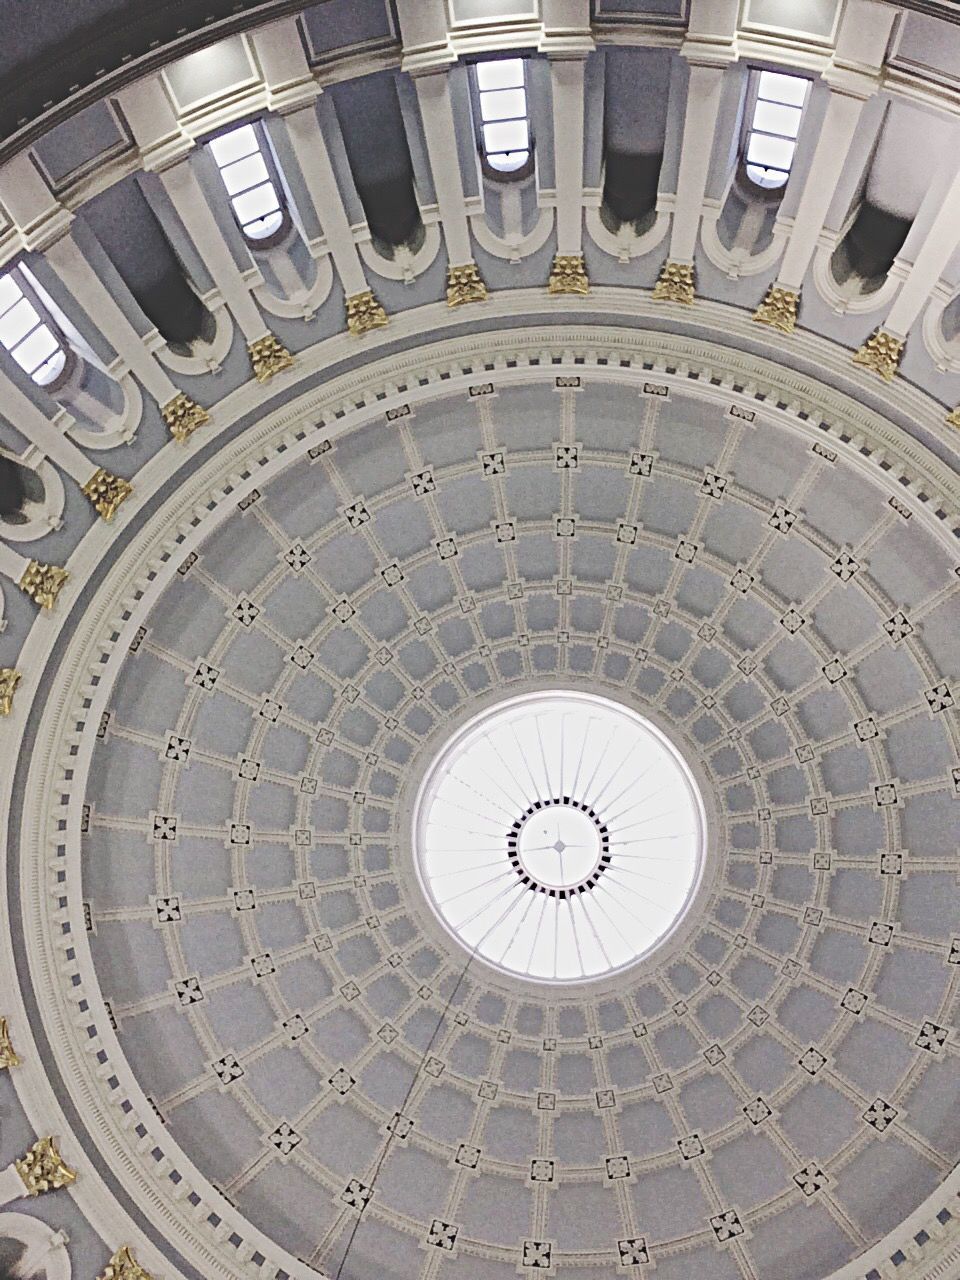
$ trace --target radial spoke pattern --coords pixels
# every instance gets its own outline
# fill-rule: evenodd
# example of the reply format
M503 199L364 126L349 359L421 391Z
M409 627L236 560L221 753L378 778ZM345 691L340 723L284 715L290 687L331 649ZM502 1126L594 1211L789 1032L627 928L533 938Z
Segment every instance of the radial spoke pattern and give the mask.
M567 691L514 698L465 726L439 755L422 788L414 823L419 868L427 893L442 921L467 947L500 968L540 980L573 981L596 977L630 964L668 934L684 910L698 881L704 842L703 809L693 778L671 744L648 722L624 706L600 697Z

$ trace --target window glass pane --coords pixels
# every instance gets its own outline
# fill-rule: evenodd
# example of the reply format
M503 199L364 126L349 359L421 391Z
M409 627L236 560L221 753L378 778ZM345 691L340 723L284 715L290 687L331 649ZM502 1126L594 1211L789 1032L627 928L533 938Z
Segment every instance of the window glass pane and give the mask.
M753 124L757 129L795 139L798 133L802 113L800 108L783 105L757 100Z
M795 106L803 106L808 84L805 78L766 71L761 71L759 78L758 97Z
M747 162L789 170L795 150L795 142L754 132L750 136L747 152Z
M58 347L55 352L32 373L33 380L40 385L46 385L53 381L62 371L66 363L66 356L63 350Z
M30 374L54 353L58 350L58 344L51 330L45 325L41 324L24 340L11 353L19 365Z
M283 222L283 214L279 209L264 217L245 224L242 229L245 235L252 240L258 240L266 238L274 234L281 226Z
M209 145L217 163L221 167L258 150L258 145L253 125L245 125L211 141Z
M502 153L488 154L486 158L490 167L499 172L507 173L513 172L521 168L526 164L529 157L529 151L524 150Z
M518 87L523 87L523 59L509 59L507 60L487 61L476 64L476 70L478 87L482 91Z
M14 279L8 275L0 278L0 315L4 312L23 296L21 290Z
M485 149L488 155L496 152L529 149L527 120L512 120L485 124L483 128Z
M40 322L40 318L35 309L24 297L0 318L0 341L9 350L32 329Z
M232 195L269 180L269 174L261 153L256 153L229 165L222 170L221 175L228 193Z
M484 121L495 121L527 117L526 90L519 88L482 93L480 98L481 116Z
M789 174L785 172L773 169L766 169L762 167L748 164L745 171L752 182L767 189L776 189L785 185Z
M279 203L272 183L266 182L253 189L233 198L233 205L236 216L241 225L245 227L247 223L278 210Z

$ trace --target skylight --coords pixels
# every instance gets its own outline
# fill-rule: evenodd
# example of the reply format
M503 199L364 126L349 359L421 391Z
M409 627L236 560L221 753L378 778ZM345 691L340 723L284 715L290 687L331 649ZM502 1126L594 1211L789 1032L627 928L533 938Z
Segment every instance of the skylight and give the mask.
M694 780L674 747L653 725L622 704L579 692L552 691L512 698L466 725L432 763L418 797L413 825L418 873L437 916L462 945L504 971L547 982L576 982L614 972L634 962L666 937L684 913L699 880L704 844L704 810Z
M748 132L745 155L747 176L756 184L767 189L778 189L786 184L793 161L803 108L809 85L808 80L802 77L761 70L756 76L756 96L751 124Z
M25 294L12 273L0 278L0 341L20 366L39 385L45 386L53 382L66 365L66 351L51 326Z
M254 126L248 123L212 140L209 145L230 198L234 214L245 236L254 241L266 239L281 228L284 216L276 185L271 175Z
M513 59L479 62L475 67L479 99L483 151L486 162L494 170L504 174L515 172L526 164L530 155L530 132L525 81L524 59Z

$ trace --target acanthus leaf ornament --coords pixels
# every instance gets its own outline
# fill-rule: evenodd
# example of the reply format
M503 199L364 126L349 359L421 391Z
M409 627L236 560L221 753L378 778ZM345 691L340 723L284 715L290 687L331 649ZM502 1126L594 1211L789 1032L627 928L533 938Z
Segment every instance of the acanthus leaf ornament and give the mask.
M487 297L487 288L479 273L479 268L475 262L470 262L457 266L449 266L447 274L447 300L449 308L471 303L485 301Z
M752 321L768 325L784 333L793 333L796 327L799 299L799 293L774 284L769 287L764 298L752 316Z
M569 294L586 295L589 291L589 279L586 272L583 254L568 255L557 254L554 258L548 282L548 293L553 294Z
M151 1274L141 1267L134 1257L130 1246L125 1245L114 1253L98 1280L153 1280Z
M377 300L372 290L366 290L346 298L346 321L348 330L353 336L361 337L374 329L388 325L388 317L383 307Z
M43 609L52 609L63 585L69 576L68 571L58 566L45 564L35 560L31 560L18 582L19 587Z
M0 1070L9 1069L19 1066L22 1062L15 1050L10 1036L7 1017L0 1017Z
M946 415L945 422L949 425L956 428L960 428L960 405L957 405L950 413Z
M857 351L853 357L853 362L872 370L886 381L892 381L897 371L905 344L905 340L879 327Z
M695 301L695 285L693 265L668 260L664 264L653 290L654 300L669 301L690 305Z
M268 333L248 344L248 351L255 378L259 383L267 382L278 373L292 366L294 362L293 356L272 333Z
M22 673L16 669L3 667L0 671L0 716L6 716L12 712L13 698L16 689L22 678Z
M125 479L116 476L99 467L82 488L82 492L90 501L100 516L107 522L111 521L120 505L133 491L132 485Z
M69 1167L63 1159L52 1137L44 1137L37 1140L22 1157L13 1162L30 1198L47 1192L67 1187L76 1181L77 1175L76 1171Z
M181 443L185 443L195 430L209 421L209 415L207 411L181 391L161 408L162 417L174 438Z

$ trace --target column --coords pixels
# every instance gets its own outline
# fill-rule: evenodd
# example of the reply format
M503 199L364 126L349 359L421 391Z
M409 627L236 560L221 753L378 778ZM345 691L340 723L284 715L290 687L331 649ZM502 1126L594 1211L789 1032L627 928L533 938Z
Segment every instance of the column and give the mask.
M0 371L0 401L4 415L17 430L41 450L46 457L77 482L100 516L107 521L112 519L120 505L133 491L129 482L93 465L85 454L48 418L33 403L5 372Z
M907 334L929 298L954 252L960 238L960 169L958 169L927 234L883 324L870 336L853 357L855 362L872 369L886 380L891 380L895 374L903 352Z
M550 62L553 109L554 158L555 171L557 250L548 284L550 293L587 294L589 287L582 251L584 113L584 57L567 58L552 56Z
M865 102L877 91L895 11L872 0L849 0L843 15L833 62L822 77L830 86L829 102L776 281L770 288L753 318L789 334L795 328L802 284L808 270L856 134Z
M472 255L447 68L441 68L415 75L415 83L441 221L448 252L447 300L450 307L485 300L488 294Z
M45 1137L36 1141L28 1151L0 1173L0 1207L20 1198L31 1197L68 1186L76 1181L77 1174L64 1161L53 1138Z
M114 350L159 405L164 419L175 438L183 442L201 425L209 420L205 410L176 388L165 369L147 348L69 232L50 247L45 254L46 260L78 305L92 318Z
M690 67L674 211L672 221L669 253L653 291L654 299L691 304L695 297L694 258L714 141L715 126L719 111L725 64L712 63L693 63Z
M253 41L267 88L269 106L283 116L289 139L345 293L348 328L356 337L387 324L386 313L369 288L316 112L316 99L320 92L306 58L295 19L283 19L254 32Z
M49 610L53 608L61 589L69 576L68 571L61 567L25 557L0 541L0 574L11 581L33 600L41 608ZM11 697L18 679L11 686L8 677L4 683L7 696ZM0 1186L0 1205L4 1204L2 1186ZM7 1178L7 1173L0 1173L0 1182Z

